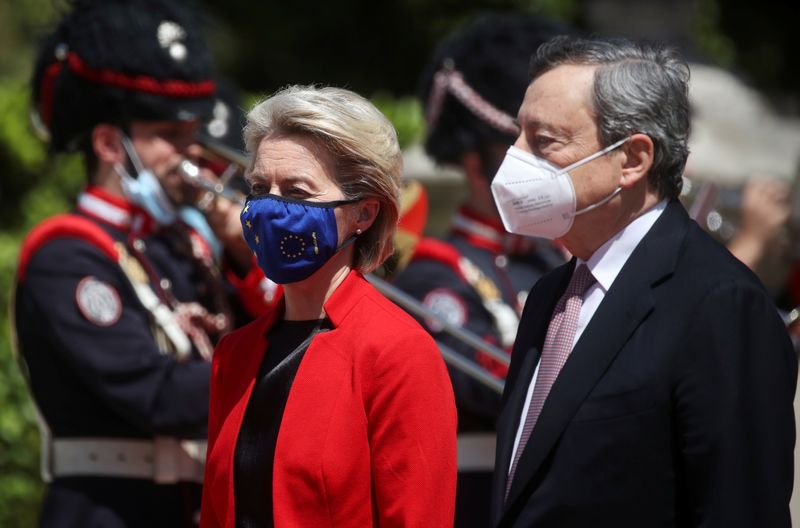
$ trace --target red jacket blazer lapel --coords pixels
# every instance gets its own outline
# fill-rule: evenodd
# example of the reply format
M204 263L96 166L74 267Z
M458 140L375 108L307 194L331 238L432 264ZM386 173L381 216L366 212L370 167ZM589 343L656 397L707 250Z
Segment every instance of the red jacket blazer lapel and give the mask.
M358 273L352 273L324 305L334 329L316 336L301 362L286 405L276 446L273 487L276 527L313 526L452 526L456 470L455 430L456 418L452 389L447 372L430 336L409 316L380 295ZM202 515L203 527L234 526L233 459L239 429L267 343L265 336L275 319L275 314L263 317L226 337L215 352L209 425L209 443Z

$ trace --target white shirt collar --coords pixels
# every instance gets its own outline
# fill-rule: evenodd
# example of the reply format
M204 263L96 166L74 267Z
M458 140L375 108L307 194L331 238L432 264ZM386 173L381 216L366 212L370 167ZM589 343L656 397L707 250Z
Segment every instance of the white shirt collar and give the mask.
M632 253L666 208L667 200L663 200L655 206L637 218L618 232L593 253L587 262L578 257L576 266L586 262L586 264L600 287L607 292Z

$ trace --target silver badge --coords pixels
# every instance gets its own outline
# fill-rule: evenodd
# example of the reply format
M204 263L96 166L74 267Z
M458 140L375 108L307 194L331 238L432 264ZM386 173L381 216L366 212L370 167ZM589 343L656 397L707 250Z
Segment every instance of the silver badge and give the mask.
M87 276L78 283L76 290L76 301L81 314L89 321L98 326L107 327L116 323L121 316L122 308L119 295L114 287L91 276Z
M451 290L444 288L436 288L428 293L423 299L422 303L424 307L428 309L449 323L456 326L462 326L467 322L468 316L467 306L463 300ZM438 332L443 329L442 325L436 320L432 318L426 318L426 324L431 331Z
M180 62L186 59L188 52L186 46L182 41L186 38L186 32L181 26L174 22L170 21L162 21L159 25L157 31L157 38L162 48L166 50L175 61Z
M207 126L208 132L212 137L219 138L223 137L227 133L228 127L227 121L230 115L229 107L222 100L216 100L213 112L213 118Z

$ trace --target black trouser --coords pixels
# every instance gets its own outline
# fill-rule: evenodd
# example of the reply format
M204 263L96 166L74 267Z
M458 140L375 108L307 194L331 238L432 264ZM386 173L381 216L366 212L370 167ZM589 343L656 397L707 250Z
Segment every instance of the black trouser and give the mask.
M147 480L91 477L57 478L50 484L43 502L40 518L40 527L45 528L125 528L140 527L155 528L166 527L187 528L197 526L194 522L199 516L201 489L199 484L183 483L168 485L160 485Z

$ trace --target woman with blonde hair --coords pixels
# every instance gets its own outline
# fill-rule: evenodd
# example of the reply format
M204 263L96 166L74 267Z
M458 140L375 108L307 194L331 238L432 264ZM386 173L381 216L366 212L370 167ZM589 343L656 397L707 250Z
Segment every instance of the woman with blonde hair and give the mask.
M401 155L393 127L373 105L358 95L344 89L290 86L256 105L249 114L244 137L252 160L248 175L252 192L241 214L244 237L268 278L284 286L279 309L228 335L218 346L213 361L208 452L201 522L203 527L308 526L452 526L456 475L456 417L452 390L445 366L431 337L410 317L378 293L362 276L378 267L392 253L392 239L397 221Z

